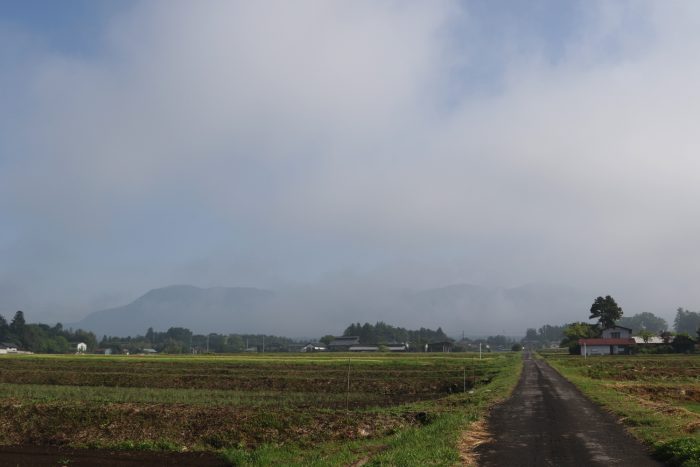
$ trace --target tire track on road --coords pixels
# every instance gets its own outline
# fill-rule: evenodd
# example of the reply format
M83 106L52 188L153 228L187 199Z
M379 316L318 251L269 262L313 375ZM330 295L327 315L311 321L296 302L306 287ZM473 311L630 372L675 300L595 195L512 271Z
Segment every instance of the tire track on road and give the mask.
M568 467L613 466L657 467L662 465L650 457L642 444L630 436L611 414L605 412L581 394L576 387L543 361L534 359L528 354L524 354L523 371L518 385L510 398L494 408L488 418L488 427L492 440L476 448L480 466L488 467L517 466L545 466Z

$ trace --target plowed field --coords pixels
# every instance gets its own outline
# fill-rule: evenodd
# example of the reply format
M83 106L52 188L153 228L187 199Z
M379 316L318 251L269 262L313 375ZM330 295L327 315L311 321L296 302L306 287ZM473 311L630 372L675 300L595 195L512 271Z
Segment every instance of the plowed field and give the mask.
M511 360L505 356L480 359L470 356L452 354L428 355L319 355L199 357L0 356L0 446L46 446L99 449L167 451L219 451L230 449L254 451L257 447L292 445L298 448L310 448L321 443L372 440L413 427L428 425L437 414L457 410L464 402L458 396L489 383Z

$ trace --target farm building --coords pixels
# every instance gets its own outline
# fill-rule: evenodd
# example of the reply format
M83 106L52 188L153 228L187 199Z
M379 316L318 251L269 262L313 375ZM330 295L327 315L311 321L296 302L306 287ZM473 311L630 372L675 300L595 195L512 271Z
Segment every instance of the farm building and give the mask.
M440 341L438 342L433 342L425 345L425 352L451 352L453 347L453 343L449 341Z
M347 349L351 352L375 352L379 351L379 347L378 346L374 346L366 345L368 346L358 345L354 345Z
M397 352L402 352L407 351L409 345L400 343L390 343L392 344L372 345L363 346L361 345L355 345L350 347L349 350L351 352L376 352L380 351Z
M603 355L626 354L630 353L631 346L635 345L635 339L631 338L632 330L629 328L618 326L613 326L603 330L600 338L595 338L579 339L579 344L581 347L581 355Z
M0 354L16 353L18 352L18 348L16 344L10 343L0 343Z
M632 337L637 345L648 345L652 346L657 345L662 345L672 343L674 336L669 336L668 338L664 338L660 336L651 336L645 341L643 337L637 336Z
M339 337L334 337L334 340L329 344L328 349L332 351L349 351L352 346L360 346L360 340L358 336L341 336Z
M319 343L316 343L310 342L301 348L301 352L320 352L327 351L327 348L323 345Z
M391 343L386 345L387 350L393 352L403 352L408 351L409 347L407 343Z
M376 352L380 351L399 352L407 351L409 346L405 343L392 343L377 345L364 345L360 343L360 338L357 336L342 336L340 337L335 337L333 341L328 345L328 350L335 351L360 352Z

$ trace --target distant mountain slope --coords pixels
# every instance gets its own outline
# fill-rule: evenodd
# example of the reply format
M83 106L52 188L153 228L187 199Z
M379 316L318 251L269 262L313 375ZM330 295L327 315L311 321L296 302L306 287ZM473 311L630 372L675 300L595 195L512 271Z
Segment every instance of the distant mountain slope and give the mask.
M233 287L201 288L183 285L166 287L152 290L128 305L92 313L80 322L67 325L92 330L100 336L104 334L121 336L143 334L150 327L162 331L174 326L186 327L196 332L240 333L266 333L297 337L318 337L330 333L341 333L350 323L383 321L390 324L413 329L421 327L436 328L440 326L449 335L490 335L502 333L508 335L524 335L526 328L586 319L593 296L568 286L540 284L530 284L513 288L484 287L467 284L459 284L419 291L412 291L369 284L358 285L340 283L290 288L274 292L260 289Z
M130 304L120 307L95 312L71 326L92 330L100 336L104 334L122 336L140 334L144 334L149 327L159 330L165 330L171 327L181 326L202 332L229 332L252 325L261 312L275 295L270 291L253 288L231 287L200 288L186 285L177 285L151 290Z

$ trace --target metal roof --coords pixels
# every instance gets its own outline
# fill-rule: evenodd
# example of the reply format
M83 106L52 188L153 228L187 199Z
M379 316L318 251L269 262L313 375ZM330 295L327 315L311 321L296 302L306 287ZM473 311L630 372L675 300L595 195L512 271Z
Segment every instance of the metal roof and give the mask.
M579 339L579 344L585 344L589 346L594 345L631 345L635 344L634 339L630 338L591 338L587 339Z

